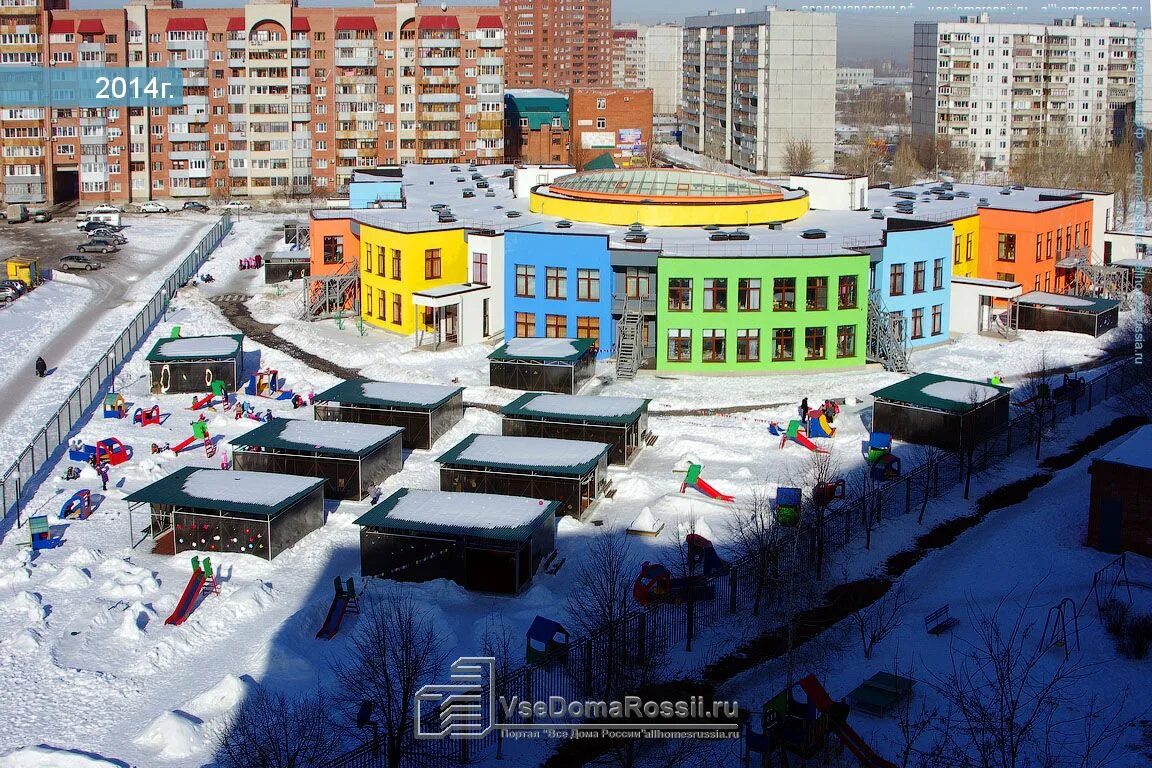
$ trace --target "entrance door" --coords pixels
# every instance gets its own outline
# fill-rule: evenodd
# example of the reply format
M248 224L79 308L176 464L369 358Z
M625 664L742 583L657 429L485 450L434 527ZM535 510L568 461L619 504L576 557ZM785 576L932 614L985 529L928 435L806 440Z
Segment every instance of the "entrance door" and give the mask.
M989 327L992 310L992 297L988 296L980 296L980 305L978 317L978 332L983 332Z
M154 542L153 553L172 556L176 553L175 546L175 535L172 510L167 508L157 508L152 514L150 524L150 532Z
M1115 499L1105 498L1099 502L1099 523L1098 548L1104 552L1117 554L1123 551L1122 539L1123 519L1123 508L1121 502Z
M452 344L459 344L458 327L458 323L459 305L451 305L443 308L444 337L446 342Z
M482 334L484 338L490 337L490 299L486 298L482 300Z

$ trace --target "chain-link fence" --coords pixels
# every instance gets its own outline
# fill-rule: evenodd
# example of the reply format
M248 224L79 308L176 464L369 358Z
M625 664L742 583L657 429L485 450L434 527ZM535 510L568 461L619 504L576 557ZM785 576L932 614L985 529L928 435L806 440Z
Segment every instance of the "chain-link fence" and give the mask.
M99 403L114 374L129 356L134 353L167 309L168 303L179 287L188 282L231 229L231 216L226 212L195 246L74 389L12 465L0 475L0 506L5 520L14 513L18 527L23 525L22 505L27 502L39 473L56 460L56 453L65 445L72 428L89 414L95 404Z

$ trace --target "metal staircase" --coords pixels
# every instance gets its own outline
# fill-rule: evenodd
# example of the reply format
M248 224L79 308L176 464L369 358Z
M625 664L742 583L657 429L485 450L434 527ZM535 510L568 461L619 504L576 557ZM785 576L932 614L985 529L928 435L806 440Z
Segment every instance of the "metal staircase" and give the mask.
M878 292L872 289L869 293L866 353L868 359L883 364L886 370L902 373L911 372L904 328L904 318L901 314L885 311Z
M617 332L615 356L616 360L616 380L633 380L640 364L641 352L641 329L643 318L640 301L625 301L621 317L617 324Z
M314 321L336 317L356 317L359 313L359 276L355 268L355 262L345 262L336 273L324 276L311 276L303 281L302 292L298 301L298 309L300 320Z

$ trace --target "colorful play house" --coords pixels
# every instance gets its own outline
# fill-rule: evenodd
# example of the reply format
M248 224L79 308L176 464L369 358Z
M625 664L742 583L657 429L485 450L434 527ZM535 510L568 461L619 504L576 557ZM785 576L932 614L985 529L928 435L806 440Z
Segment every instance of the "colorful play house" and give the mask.
M557 514L579 517L606 492L609 445L605 443L543 438L500 436L472 434L438 458L441 491L502 494L552 500L560 503Z
M1032 291L1015 299L1018 325L1019 329L1041 331L1062 331L1086 334L1097 338L1118 326L1120 303L1115 300Z
M153 553L170 555L188 551L245 553L270 560L325 523L323 478L185 467L128 495L130 529L135 536L134 511L146 504L150 507L147 535L153 542Z
M1011 388L1003 386L927 373L922 373L874 392L872 431L890 434L892 438L914 444L934 446L947 450L954 450L973 441L977 442L1008 427Z
M151 379L151 392L155 394L182 393L204 393L211 389L213 380L223 381L227 390L236 391L242 383L242 334L168 338L157 341L147 356Z
M362 575L417 582L443 578L454 581L467 589L514 596L528 587L542 562L555 548L557 501L477 493L454 493L402 488L376 505L354 522L361 527L360 542Z
M1152 426L1144 426L1099 458L1095 459L1090 466L1091 486L1088 521L1087 544L1102 551L1117 554L1127 551L1148 557L1152 555Z
M121 419L125 417L127 410L127 404L122 394L113 392L105 395L103 403L103 414L104 418Z
M526 633L525 656L527 663L535 665L540 665L555 661L565 660L571 637L567 629L559 622L537 615Z
M532 393L527 393L501 408L503 436L546 437L606 443L610 444L609 465L628 465L642 447L655 438L648 432L648 399Z
M325 498L361 501L371 494L371 488L402 469L402 428L376 425L277 418L231 440L233 468L237 470L320 477L325 478Z
M574 395L594 376L596 354L595 341L591 339L546 338L513 338L489 355L490 385L509 389Z
M399 427L403 428L403 447L407 449L430 449L439 438L459 422L463 415L463 387L363 380L348 380L314 396L314 418L319 421L350 422Z

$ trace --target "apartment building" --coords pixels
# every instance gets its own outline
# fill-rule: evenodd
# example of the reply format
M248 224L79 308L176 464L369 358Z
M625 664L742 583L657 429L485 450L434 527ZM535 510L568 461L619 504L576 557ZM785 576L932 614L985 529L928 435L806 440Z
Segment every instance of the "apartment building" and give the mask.
M653 108L656 115L673 116L678 113L682 86L683 64L683 29L680 25L665 24L650 26L634 24L622 24L613 29L613 86L621 88L649 88L653 90Z
M1134 22L1089 21L1080 16L1056 20L1051 24L991 22L988 15L962 17L960 22L920 23L915 24L912 111L913 140L922 142L940 138L971 151L978 166L988 170L1010 169L1014 153L1053 139L1068 140L1074 144L1091 145L1110 141L1117 124L1136 101L1136 52L1140 30Z
M684 24L683 91L683 147L758 174L783 172L785 150L790 140L809 142L814 155L814 170L832 170L834 155L836 44L836 17L832 14L770 9L753 13L741 12L689 17Z
M183 71L183 104L178 107L8 110L1 112L6 202L54 202L78 195L82 201L143 200L151 198L297 195L332 196L346 193L354 168L404 163L501 162L503 155L504 24L492 8L422 6L383 0L369 7L301 8L289 1L259 0L241 7L184 9L178 0L131 0L125 8L89 10L42 7L47 35L30 35L18 45L0 36L0 62L33 55L55 67L177 67Z
M617 27L612 30L612 83L613 87L632 88L644 87L646 76L645 60L646 44L645 38L640 35L638 27Z
M853 89L858 90L872 85L875 79L875 73L873 68L859 67L838 67L836 70L836 85L837 89Z
M506 86L513 88L540 88L564 90L570 87L602 87L612 85L612 0L501 0L500 5L507 34L505 53L507 59Z

